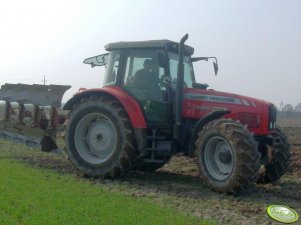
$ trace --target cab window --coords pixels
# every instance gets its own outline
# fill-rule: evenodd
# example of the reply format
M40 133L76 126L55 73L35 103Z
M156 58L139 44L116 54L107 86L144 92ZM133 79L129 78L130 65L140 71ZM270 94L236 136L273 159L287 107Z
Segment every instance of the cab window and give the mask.
M190 63L190 59L188 56L184 56L184 61L183 59L184 67L184 87L192 88L192 84L194 83L194 76L191 61ZM178 55L173 53L169 53L169 59L170 71L170 75L172 79L172 82L176 82L177 78L177 72L179 57Z
M117 74L119 69L120 51L111 51L109 54L109 62L110 63L106 64L106 71L103 84L104 86L111 85L115 85L116 81Z

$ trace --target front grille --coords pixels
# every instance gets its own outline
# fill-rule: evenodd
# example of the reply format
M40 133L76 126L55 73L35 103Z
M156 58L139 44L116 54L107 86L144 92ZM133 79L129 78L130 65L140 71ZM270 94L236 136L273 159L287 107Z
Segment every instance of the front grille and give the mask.
M277 110L276 108L272 103L269 107L269 117L268 124L269 130L274 129L276 126Z
M248 128L259 128L260 123L260 119L258 114L257 113L241 112L239 113L238 114L238 118L240 122L241 123L248 126Z

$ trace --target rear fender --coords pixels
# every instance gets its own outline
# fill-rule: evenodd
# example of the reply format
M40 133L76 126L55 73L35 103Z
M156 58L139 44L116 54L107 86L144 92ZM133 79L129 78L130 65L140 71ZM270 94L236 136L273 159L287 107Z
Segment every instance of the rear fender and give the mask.
M211 121L217 119L218 119L226 114L230 113L232 111L226 110L220 110L218 111L214 111L207 114L198 121L195 126L192 133L189 144L189 156L192 157L195 151L195 142L198 136L199 131L202 130L205 125L206 124Z
M100 95L112 96L122 104L128 115L130 120L133 127L134 128L147 128L143 113L140 106L137 101L120 88L115 86L108 86L108 87L93 89L86 89L76 94L64 105L63 109L66 110L72 110L73 106L81 100L79 99L86 98L93 95L97 95L102 96Z

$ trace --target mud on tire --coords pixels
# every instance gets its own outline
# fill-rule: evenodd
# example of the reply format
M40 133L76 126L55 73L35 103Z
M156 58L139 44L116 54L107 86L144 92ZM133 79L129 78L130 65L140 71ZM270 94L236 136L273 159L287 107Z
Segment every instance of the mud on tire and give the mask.
M272 136L274 137L278 137L279 141L275 143L272 147L272 158L269 163L269 161L267 161L264 165L266 169L265 173L261 175L257 181L257 183L261 183L264 184L272 182L279 180L284 173L288 170L291 162L291 155L290 146L288 142L287 138L283 131L279 128L277 126L272 132Z
M114 178L124 174L131 169L132 162L137 156L136 148L131 125L127 114L120 103L111 97L105 96L91 96L91 97L81 99L80 103L76 104L70 114L70 121L67 128L66 139L67 154L75 166L86 175L91 177Z
M198 137L196 141L196 153L200 176L204 183L216 191L235 194L249 188L249 186L253 185L257 179L258 171L260 166L259 162L260 158L260 154L257 150L257 143L254 139L252 134L241 124L230 119L220 119L209 122L198 134Z

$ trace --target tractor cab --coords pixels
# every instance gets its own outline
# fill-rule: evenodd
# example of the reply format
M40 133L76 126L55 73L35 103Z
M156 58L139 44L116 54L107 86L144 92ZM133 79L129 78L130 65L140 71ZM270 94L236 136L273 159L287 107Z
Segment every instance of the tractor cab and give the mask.
M174 116L170 107L175 106L175 99L177 88L177 82L179 58L179 43L174 42L167 40L149 40L151 41L129 42L123 42L111 43L105 46L108 53L85 59L84 63L89 64L93 67L98 66L105 66L106 70L103 83L103 86L119 86L130 95L138 101L142 108L146 117L148 123L170 124ZM211 57L207 57L191 58L195 50L191 47L184 44L183 53L183 81L182 88L198 88L205 89L209 86L205 84L196 84L192 62L200 60L207 60ZM217 72L217 63L214 64Z

